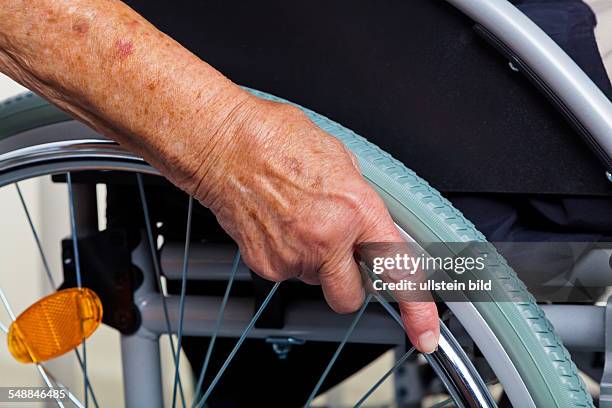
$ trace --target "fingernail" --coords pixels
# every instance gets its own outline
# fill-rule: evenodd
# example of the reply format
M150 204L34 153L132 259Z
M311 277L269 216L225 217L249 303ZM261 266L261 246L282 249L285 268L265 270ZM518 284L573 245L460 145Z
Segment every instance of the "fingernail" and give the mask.
M429 354L434 352L438 348L438 343L437 338L433 331L426 331L420 335L418 339L419 347L420 351Z

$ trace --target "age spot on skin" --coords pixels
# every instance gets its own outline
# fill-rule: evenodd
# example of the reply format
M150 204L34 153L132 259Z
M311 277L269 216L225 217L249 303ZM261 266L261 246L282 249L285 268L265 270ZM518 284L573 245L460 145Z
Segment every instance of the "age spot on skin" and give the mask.
M26 34L29 37L31 37L34 29L36 28L34 27L36 26L32 25L27 29Z
M127 40L120 39L115 42L115 47L117 51L117 53L120 59L122 59L126 58L132 54L134 50L134 47L131 41Z
M321 188L323 185L323 179L321 176L317 176L313 182L311 184L311 188L316 189L321 189Z
M57 23L58 21L58 19L53 10L54 9L49 9L45 10L46 17L46 21L51 24Z
M87 33L89 29L89 24L86 20L82 19L77 19L72 25L72 30L78 34L79 35L83 35Z
M303 167L301 161L294 157L292 157L288 159L288 166L291 174L296 175L298 176L302 174Z

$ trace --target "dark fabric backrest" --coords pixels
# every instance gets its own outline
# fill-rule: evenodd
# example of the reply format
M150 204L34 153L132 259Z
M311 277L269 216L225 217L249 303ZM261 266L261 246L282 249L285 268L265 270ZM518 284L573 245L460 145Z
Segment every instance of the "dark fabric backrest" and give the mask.
M510 70L507 61L475 33L470 20L442 0L313 0L306 2L274 0L249 1L207 0L176 0L172 1L130 0L129 4L160 28L236 82L284 97L324 114L363 135L404 162L442 191L548 194L612 195L612 184L605 180L603 167L561 115L523 76ZM570 44L567 51L576 51L579 64L591 66L593 55L592 23L578 12L563 12L563 6L573 2L559 1L559 12L569 18L577 15L582 19L580 32L588 33ZM560 19L557 25L564 22L573 27L574 21ZM536 13L543 22L548 18Z

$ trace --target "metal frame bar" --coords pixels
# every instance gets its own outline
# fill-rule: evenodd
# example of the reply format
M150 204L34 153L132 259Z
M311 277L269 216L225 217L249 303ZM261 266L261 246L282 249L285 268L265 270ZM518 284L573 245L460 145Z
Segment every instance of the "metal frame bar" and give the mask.
M600 385L599 408L612 408L612 297L609 297L605 309L604 333L605 354L604 365L602 375L600 381Z
M215 243L205 243L193 242L191 245L188 267L190 280L207 280L226 281L228 278L233 268L233 264L238 248L235 244ZM160 264L166 278L170 280L180 280L183 266L184 244L176 242L165 242L160 254ZM236 266L235 281L251 281L251 276L248 266L241 259Z
M541 305L547 317L554 327L556 332L561 338L564 344L568 349L578 351L604 351L605 345L605 335L606 307L602 306L588 305ZM568 316L573 316L569 320Z
M323 301L308 300L293 302L286 306L285 323L283 329L253 328L249 334L250 338L265 338L277 336L289 337L309 341L340 341L352 319L351 315L341 315L334 313ZM399 345L405 343L405 333L390 320L386 318L387 313L379 308L371 308L364 315L349 341L354 343L393 344ZM184 336L212 336L215 332L218 314L222 301L222 297L186 296L185 305ZM248 323L254 309L254 299L235 297L225 307L224 319L219 329L218 337L238 337ZM141 313L143 327L149 332L161 334L166 332L160 295L156 293L150 293L138 298L138 305ZM173 331L177 329L179 310L179 297L167 297L167 304Z
M612 103L593 82L563 50L543 31L524 14L508 1L504 0L446 0L451 4L493 34L529 67L570 111L595 140L601 149L612 159Z
M141 327L134 335L121 335L121 343L125 407L135 407L144 406L152 408L163 408L163 403L160 350L159 343L160 333L148 331L145 327ZM143 272L143 281L141 285L134 293L134 299L136 303L141 303L144 296L155 291L156 285L156 280L146 234L142 233L140 244L132 251L132 263ZM163 314L160 310L163 321L164 333L168 333Z

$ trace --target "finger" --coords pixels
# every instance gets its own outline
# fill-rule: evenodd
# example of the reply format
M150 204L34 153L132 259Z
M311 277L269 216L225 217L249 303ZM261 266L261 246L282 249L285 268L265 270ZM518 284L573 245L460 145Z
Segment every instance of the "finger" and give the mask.
M413 345L420 351L426 353L431 353L436 350L438 345L440 332L438 313L437 308L434 302L400 302L399 306L402 318L409 338Z
M412 343L419 351L426 353L434 352L438 345L440 331L439 324L439 319L436 306L434 302L402 300L398 302L406 332ZM404 242L389 215L378 227L370 232L362 238L364 242L394 242L399 243ZM418 281L424 278L421 270L410 278L411 280ZM408 299L411 297L400 292L397 297L401 299ZM393 245L387 249L393 252ZM395 251L401 248L401 246L396 246ZM389 279L388 278L383 280L395 280L401 278Z
M359 309L363 303L365 296L360 273L352 253L348 252L339 262L328 263L323 265L319 272L319 278L325 298L327 302L333 310L339 313L350 313Z
M376 200L379 202L375 211L379 213L374 216L378 218L378 222L370 223L370 227L362 233L359 242L362 243L399 243L404 242L398 230L380 197L376 196Z

